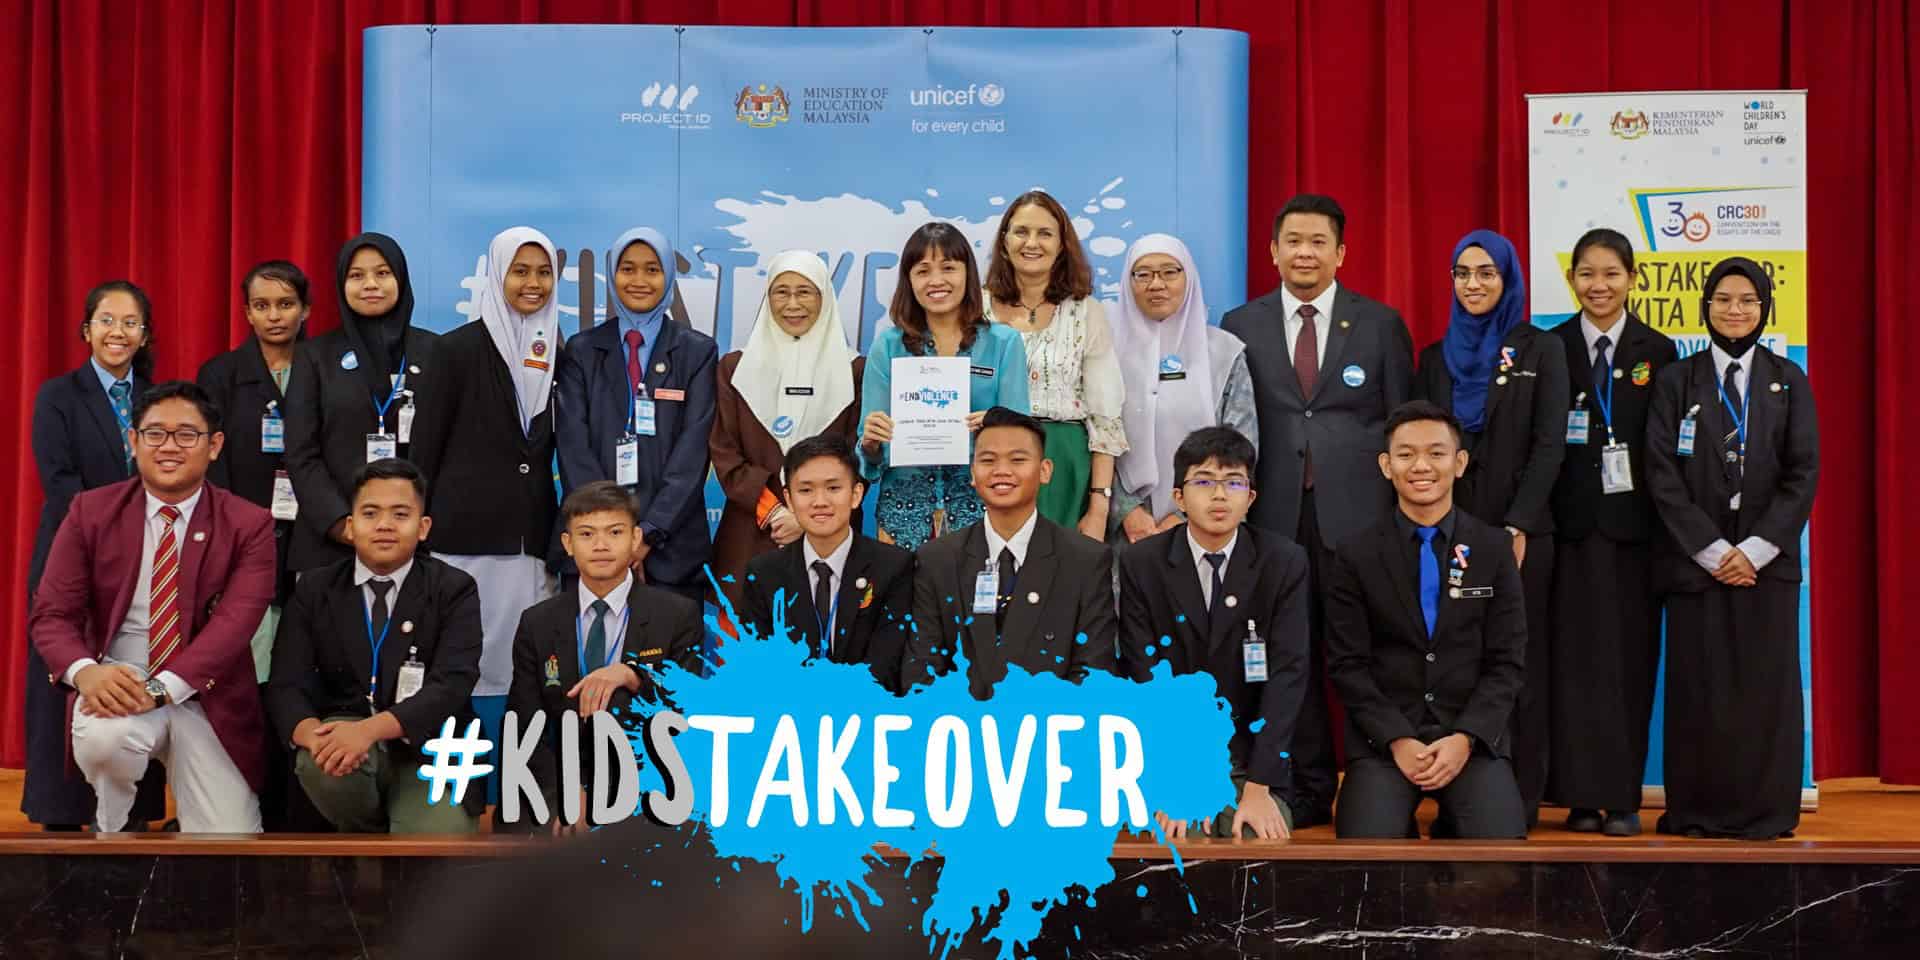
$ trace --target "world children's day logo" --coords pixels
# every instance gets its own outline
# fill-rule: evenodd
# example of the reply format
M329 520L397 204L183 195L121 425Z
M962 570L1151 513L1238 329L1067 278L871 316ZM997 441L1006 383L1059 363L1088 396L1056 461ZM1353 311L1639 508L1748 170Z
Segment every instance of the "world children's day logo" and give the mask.
M869 881L879 842L906 853L910 870L938 851L938 885L920 921L935 956L951 951L973 931L998 942L1002 959L1036 939L1051 906L1116 879L1109 859L1119 829L1155 829L1155 811L1185 820L1207 819L1235 802L1228 745L1236 726L1208 674L1174 675L1163 661L1147 684L1099 672L1077 682L1013 668L985 701L971 696L965 655L953 649L956 668L897 697L876 683L866 665L831 663L788 639L786 596L778 593L768 637L743 624L741 638L724 647L724 662L699 675L669 663L651 678L653 705L620 718L604 711L593 715L587 734L595 743L590 815L601 825L640 814L662 828L698 823L720 859L764 861L798 895L801 930L812 931L817 898L870 931L862 909L882 903ZM581 821L580 725L571 710L558 719L560 810L549 810L529 769L529 756L547 734L548 716L507 714L498 750L472 726L457 738L452 718L428 744L420 773L436 802L458 802L467 782L499 766L503 818L509 822ZM653 885L682 882L663 875Z

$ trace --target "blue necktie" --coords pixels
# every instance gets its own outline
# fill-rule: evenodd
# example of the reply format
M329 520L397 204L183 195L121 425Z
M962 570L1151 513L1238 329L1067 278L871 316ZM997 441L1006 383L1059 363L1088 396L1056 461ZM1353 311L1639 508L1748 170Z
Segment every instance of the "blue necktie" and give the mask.
M1431 547L1439 527L1418 527L1417 534L1420 541L1419 574L1420 603L1428 636L1432 636L1437 619L1440 577L1438 560Z
M123 423L131 423L131 411L130 400L131 384L126 381L117 381L108 388L111 404L119 420ZM121 433L124 455L128 463L132 463L133 453L125 429Z
M585 639L585 662L582 666L583 676L604 666L606 662L608 640L605 625L605 617L611 607L602 599L596 599L590 606L589 610L593 618Z
M1592 370L1591 380L1596 397L1610 378L1611 374L1611 365L1608 350L1612 344L1609 337L1603 335L1595 339L1595 358Z

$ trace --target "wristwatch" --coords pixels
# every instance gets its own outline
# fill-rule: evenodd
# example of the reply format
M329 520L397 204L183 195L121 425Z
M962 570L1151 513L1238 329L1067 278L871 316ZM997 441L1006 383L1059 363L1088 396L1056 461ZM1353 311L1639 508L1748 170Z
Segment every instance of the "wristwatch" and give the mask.
M1090 486L1089 491L1090 494L1099 494L1110 500L1112 499L1112 486Z
M145 689L148 694L153 697L156 707L167 705L169 697L167 688L163 682L155 677L146 681Z

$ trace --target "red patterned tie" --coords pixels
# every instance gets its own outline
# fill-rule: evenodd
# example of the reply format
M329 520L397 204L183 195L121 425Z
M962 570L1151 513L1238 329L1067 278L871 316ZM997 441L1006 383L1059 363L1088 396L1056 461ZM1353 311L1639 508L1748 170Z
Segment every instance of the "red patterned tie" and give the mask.
M630 390L637 396L640 391L640 385L643 379L643 371L640 359L640 351L644 341L644 335L638 330L626 331L624 339L627 347L627 368Z
M165 523L155 551L150 586L150 603L148 669L150 675L158 673L166 660L182 643L178 586L179 552L174 526L182 514L174 505L163 505L158 512Z

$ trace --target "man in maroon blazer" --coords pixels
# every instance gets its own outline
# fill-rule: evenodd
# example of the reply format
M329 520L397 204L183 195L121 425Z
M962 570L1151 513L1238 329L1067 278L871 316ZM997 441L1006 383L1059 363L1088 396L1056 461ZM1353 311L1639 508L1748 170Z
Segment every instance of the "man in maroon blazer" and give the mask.
M69 733L72 759L97 793L96 830L117 832L125 825L138 781L152 758L164 763L173 786L182 831L245 834L262 829L257 795L264 775L265 725L248 642L276 588L273 520L266 510L203 481L223 442L220 412L203 389L178 381L152 387L135 404L130 440L137 462L137 478L79 494L58 531L35 597L29 627L30 639L49 667L49 681L70 688Z

